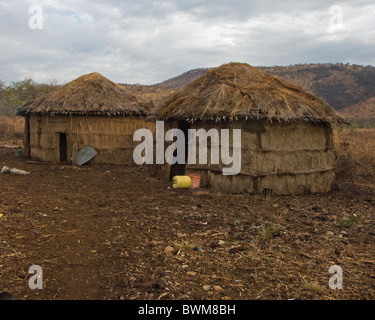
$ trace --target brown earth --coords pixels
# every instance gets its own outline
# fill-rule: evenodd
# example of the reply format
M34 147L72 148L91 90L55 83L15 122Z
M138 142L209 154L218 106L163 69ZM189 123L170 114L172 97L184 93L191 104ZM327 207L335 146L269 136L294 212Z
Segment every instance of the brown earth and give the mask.
M6 165L30 171L30 176L0 175L0 289L12 293L16 299L249 299L375 299L375 197L373 185L343 170L339 173L333 191L323 195L272 197L245 195L226 195L203 190L196 191L171 189L170 184L148 177L148 169L122 166L87 166L80 168L59 165L30 163L25 159L15 158L11 150L0 149L0 167ZM30 290L28 284L30 277L28 270L33 264L43 267L43 290ZM328 271L333 264L343 267L343 290L330 290L327 284L331 276Z

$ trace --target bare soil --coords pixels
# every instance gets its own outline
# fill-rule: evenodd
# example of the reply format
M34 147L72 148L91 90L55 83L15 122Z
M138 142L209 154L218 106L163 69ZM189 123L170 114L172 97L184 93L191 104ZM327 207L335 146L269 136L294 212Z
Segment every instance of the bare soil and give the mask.
M375 299L375 196L373 184L342 173L338 175L334 188L330 193L317 195L278 197L221 194L205 190L173 190L170 184L149 177L148 168L90 165L80 168L59 165L31 163L25 159L15 158L11 150L0 149L0 169L5 165L29 171L30 175L0 175L0 289L11 293L18 299L221 299ZM31 276L28 272L31 265L40 265L43 270L43 290L30 290L28 283ZM343 268L343 290L331 290L327 284L332 275L328 271L333 264Z

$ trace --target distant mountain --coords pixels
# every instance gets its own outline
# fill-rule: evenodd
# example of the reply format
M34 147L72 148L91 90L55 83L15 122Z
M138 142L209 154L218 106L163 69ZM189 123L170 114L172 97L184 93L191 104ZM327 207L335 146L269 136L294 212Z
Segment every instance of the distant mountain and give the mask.
M374 123L375 125L375 67L344 64L307 64L303 65L263 67L258 67L266 72L280 77L300 87L309 92L324 99L335 108L338 112L360 124L368 125ZM128 89L138 93L158 104L164 100L167 96L183 87L206 73L208 69L201 68L192 70L173 78L151 86L129 85L125 85Z
M160 103L168 96L177 91L175 90L166 88L159 85L150 85L130 84L119 84L125 87L127 89L141 96L146 99L151 101L155 103L156 105Z
M181 89L188 84L202 76L206 73L208 69L200 68L202 69L195 69L184 73L178 76L154 85L143 85L135 84L137 85L127 84L120 84L129 90L132 91L157 104L161 103L166 97L175 92Z
M301 87L305 90L315 95L323 98L337 110L337 111L348 119L360 126L374 126L375 122L375 67L344 64L312 64L308 65L300 65L281 67L263 67L262 70L278 76Z
M206 68L198 68L200 69L195 69L184 73L178 76L157 84L158 86L169 89L176 90L176 91L181 89L188 84L206 74L206 73L208 69Z
M323 98L337 110L366 101L375 95L375 67L369 66L366 67L362 66L345 64L310 64L308 65L300 65L281 67L262 67L263 70L270 73L278 76L301 87L305 90L318 96Z

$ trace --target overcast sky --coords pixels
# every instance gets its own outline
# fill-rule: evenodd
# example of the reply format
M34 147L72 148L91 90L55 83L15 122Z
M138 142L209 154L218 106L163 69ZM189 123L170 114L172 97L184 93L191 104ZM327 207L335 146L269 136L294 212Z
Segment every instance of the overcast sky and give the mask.
M375 0L354 0L340 1L318 0L312 1L276 0L234 1L214 0L182 0L92 1L22 0L6 1L0 0L0 80L10 82L30 77L41 83L53 78L60 83L64 83L84 74L96 71L116 82L150 84L156 83L178 75L194 68L218 66L231 61L248 63L255 66L264 66L335 62L375 65Z

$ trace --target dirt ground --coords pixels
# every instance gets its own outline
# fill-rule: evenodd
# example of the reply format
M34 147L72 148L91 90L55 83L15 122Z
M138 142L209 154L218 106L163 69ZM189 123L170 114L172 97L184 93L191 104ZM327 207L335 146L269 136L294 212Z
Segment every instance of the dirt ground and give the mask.
M11 150L0 149L0 169L5 165L31 171L27 176L0 175L0 289L11 293L19 299L196 299L375 299L375 191L373 185L341 173L337 178L333 191L323 195L272 197L221 194L203 190L173 190L171 185L149 177L148 169L122 166L87 166L80 168L58 165L30 163L25 159L15 158ZM31 290L28 285L31 276L28 272L31 265L40 265L43 270L43 290ZM343 268L343 290L331 290L327 284L332 275L328 271L333 264Z

